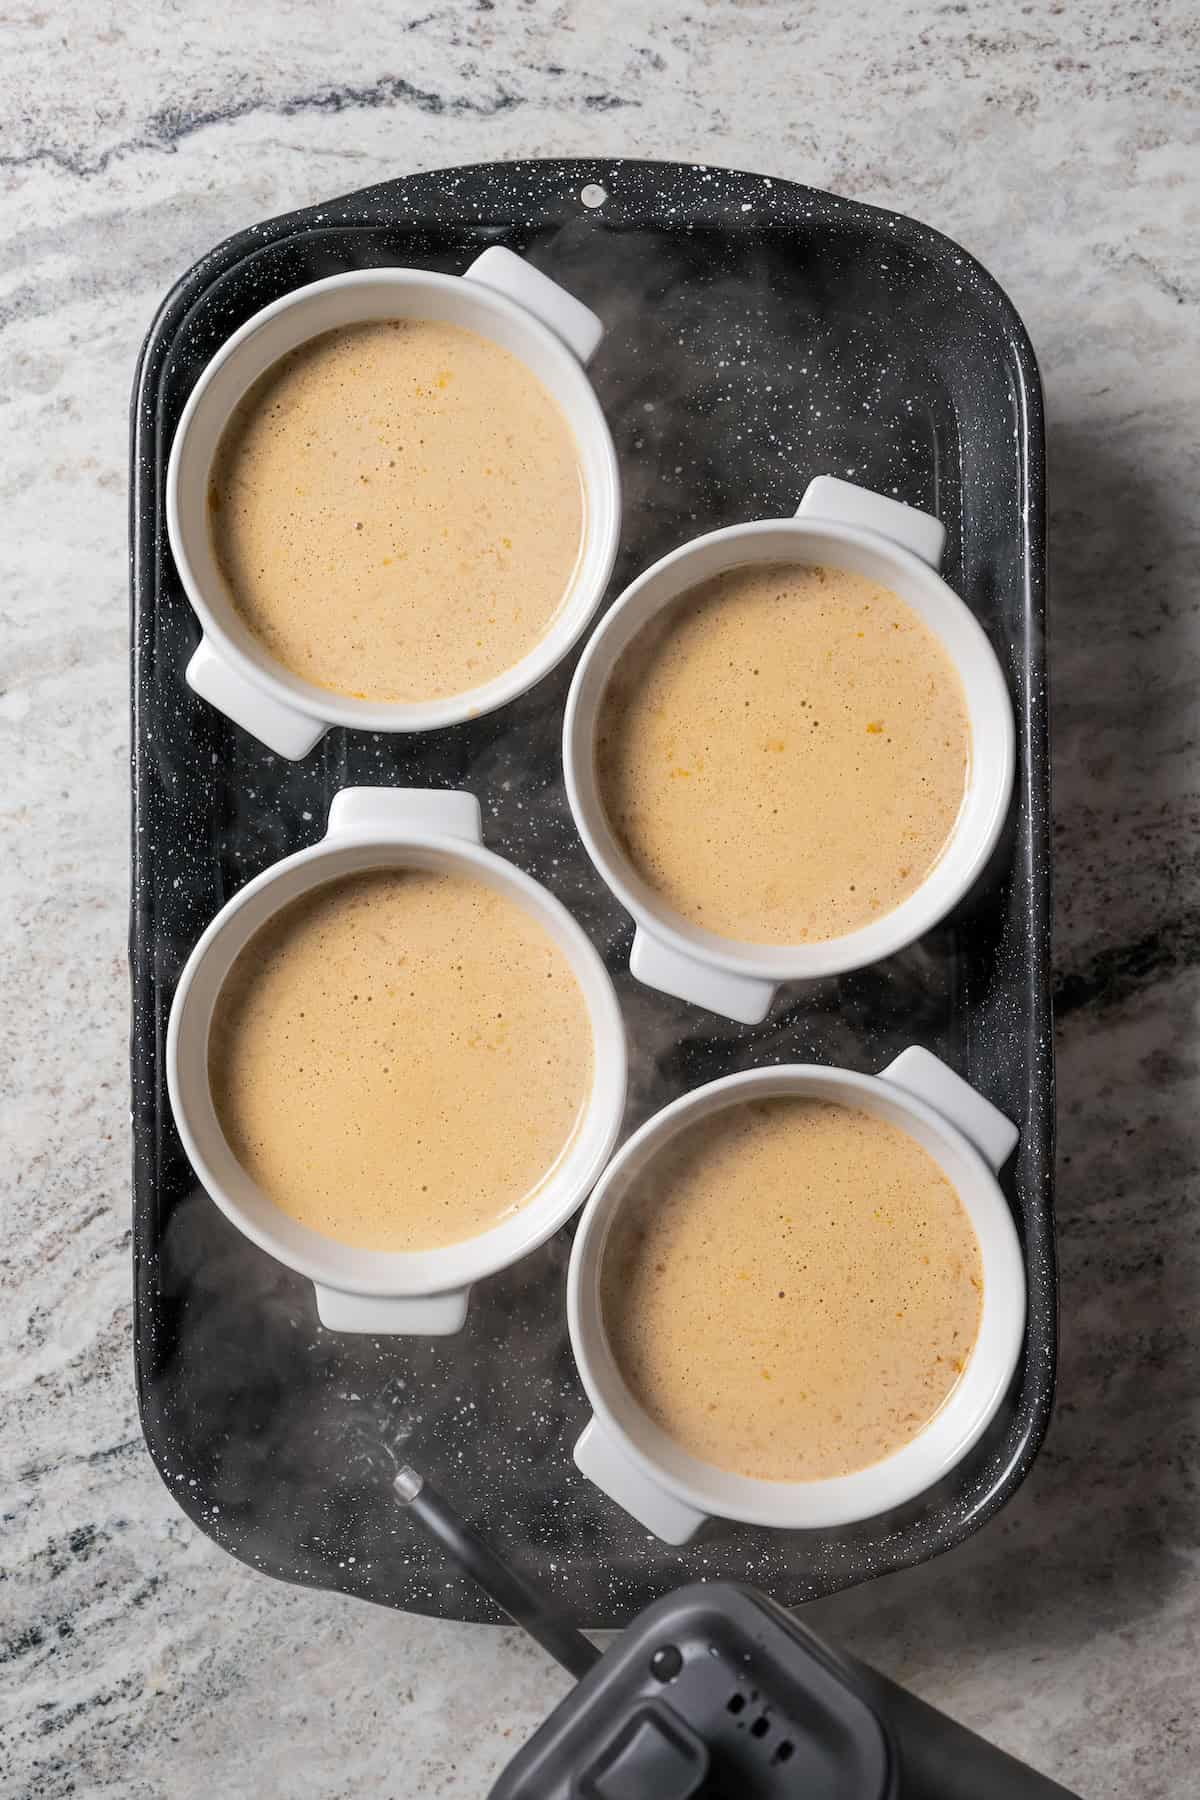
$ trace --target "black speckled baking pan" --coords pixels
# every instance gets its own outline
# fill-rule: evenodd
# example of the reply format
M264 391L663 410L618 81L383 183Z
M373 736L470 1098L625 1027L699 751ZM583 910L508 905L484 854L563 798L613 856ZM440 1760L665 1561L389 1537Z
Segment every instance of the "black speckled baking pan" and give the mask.
M203 259L165 299L140 357L132 411L133 1086L137 1376L144 1433L163 1478L191 1518L230 1552L273 1575L425 1613L481 1620L495 1613L392 1505L388 1478L398 1458L422 1466L524 1570L557 1591L587 1626L615 1625L683 1578L736 1576L792 1604L926 1558L960 1541L1009 1499L1030 1468L1049 1420L1056 1358L1047 719L1044 634L1044 448L1039 377L1023 324L989 274L950 241L916 222L777 180L668 164L548 161L472 167L402 179L240 232ZM345 783L467 785L481 797L487 843L518 861L572 908L613 968L634 1048L628 1130L684 1088L756 1062L799 1058L875 1071L912 1041L935 1050L1020 1123L1020 1152L1005 1178L1026 1251L1030 1305L1025 1358L996 1426L952 1479L905 1510L851 1530L786 1535L727 1525L681 1551L657 1543L576 1474L569 1449L588 1412L568 1351L563 1299L569 1232L476 1291L466 1331L449 1341L359 1339L320 1330L309 1285L254 1249L198 1189L177 1139L166 1096L162 1050L174 983L194 939L231 893L267 865L321 835L330 798ZM611 594L661 553L701 531L743 519L791 513L811 476L834 472L938 513L949 532L945 574L982 620L1012 684L1019 735L1018 789L1008 831L988 877L965 907L907 953L856 975L784 992L764 1026L743 1029L633 984L626 971L630 924L594 873L571 826L560 777L559 727L571 662L507 710L431 736L380 738L334 730L303 764L284 763L189 693L182 676L198 632L170 559L163 514L164 469L180 410L205 361L252 312L301 283L358 266L399 262L458 272L489 243L509 244L576 292L609 327L592 372L616 439L626 493L625 536Z

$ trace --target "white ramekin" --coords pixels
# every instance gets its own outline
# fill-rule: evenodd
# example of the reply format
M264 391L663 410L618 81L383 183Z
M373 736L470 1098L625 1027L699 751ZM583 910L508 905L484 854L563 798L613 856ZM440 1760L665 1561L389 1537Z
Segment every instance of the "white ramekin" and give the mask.
M937 923L962 899L984 868L998 840L1009 806L1014 778L1015 734L1011 701L997 658L974 615L937 573L945 541L944 527L931 516L841 480L823 476L810 483L794 519L750 522L704 535L664 557L633 582L608 611L584 651L571 686L564 721L564 771L569 802L582 840L599 873L636 922L629 968L644 984L747 1024L764 1018L781 982L826 976L869 965L905 947ZM775 562L838 566L881 583L899 595L936 634L957 668L965 693L972 737L970 773L963 804L950 841L923 884L895 909L853 932L824 941L792 946L766 945L730 939L695 926L667 907L631 866L612 833L598 792L594 740L606 686L622 653L651 618L694 586L734 567Z
M1024 1269L1017 1234L996 1174L1015 1148L1019 1132L996 1108L929 1052L913 1047L901 1054L878 1078L817 1066L783 1065L737 1074L695 1090L656 1114L624 1145L599 1181L577 1227L568 1275L568 1323L576 1363L594 1415L575 1445L575 1461L584 1474L657 1537L676 1545L688 1541L710 1516L767 1527L798 1529L841 1526L878 1515L919 1495L948 1473L978 1441L1003 1399L1018 1362L1024 1334L1026 1303ZM979 1337L962 1376L941 1410L915 1438L882 1462L843 1477L788 1483L724 1472L690 1454L654 1424L631 1396L622 1380L603 1327L600 1302L600 1266L615 1217L636 1176L670 1139L713 1112L744 1100L796 1095L842 1103L870 1112L907 1132L933 1157L956 1188L972 1222L983 1254L984 1293Z
M168 1027L165 1065L171 1104L183 1146L202 1185L231 1222L264 1250L314 1282L319 1318L330 1329L358 1332L445 1335L462 1328L473 1283L512 1264L544 1242L575 1212L606 1163L621 1127L626 1087L626 1046L621 1014L609 976L588 938L561 904L527 874L482 847L480 809L475 796L464 792L350 788L333 798L326 835L318 843L280 861L246 885L217 915L194 947L178 983ZM587 1004L594 1042L593 1085L586 1112L561 1163L531 1202L477 1237L445 1247L415 1252L382 1252L347 1247L289 1218L268 1199L237 1162L220 1129L208 1079L208 1039L217 995L239 952L274 914L301 895L338 877L389 866L454 871L496 888L532 915L567 957ZM471 1095L463 1094L461 1130L471 1127Z
M607 586L618 544L621 511L619 473L612 439L585 367L599 345L604 326L588 308L519 257L496 245L482 253L460 277L393 266L354 271L306 285L268 305L239 328L206 367L187 400L172 446L166 481L167 530L177 571L204 633L185 673L191 688L278 754L301 759L333 724L374 732L418 731L445 726L494 710L535 685L570 650L589 621ZM577 444L585 495L584 544L572 584L546 634L516 665L473 690L426 702L386 704L351 698L317 687L286 669L268 653L236 613L215 560L209 531L207 498L212 460L229 416L253 382L281 357L324 331L369 320L396 317L434 319L471 329L519 357L558 403Z

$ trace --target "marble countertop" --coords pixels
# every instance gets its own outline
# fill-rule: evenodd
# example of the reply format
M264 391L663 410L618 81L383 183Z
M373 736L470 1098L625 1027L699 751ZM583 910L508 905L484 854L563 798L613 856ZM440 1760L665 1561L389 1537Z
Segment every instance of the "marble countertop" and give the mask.
M1200 417L1200 28L1190 1L967 6L873 0L854 10L707 0L683 10L627 1L374 7L277 0L229 11L189 1L134 7L9 8L3 31L0 289L0 731L5 771L0 818L0 1113L4 1128L0 1645L0 1795L476 1797L565 1684L515 1633L416 1619L272 1583L231 1560L178 1513L142 1447L131 1380L126 1040L127 757L126 408L135 354L160 295L201 252L247 222L409 170L495 157L584 154L682 158L759 169L917 215L960 240L998 276L1028 323L1045 375L1049 432L1058 917L1062 1350L1058 1414L1035 1472L1007 1512L956 1554L811 1608L810 1621L983 1733L1089 1796L1173 1796L1195 1782L1200 1621L1200 1127L1197 724Z

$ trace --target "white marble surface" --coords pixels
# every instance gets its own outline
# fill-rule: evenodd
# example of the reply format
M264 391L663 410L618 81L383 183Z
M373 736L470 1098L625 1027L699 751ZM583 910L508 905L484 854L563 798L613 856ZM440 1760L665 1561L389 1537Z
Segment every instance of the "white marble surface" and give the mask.
M408 170L483 158L561 153L678 157L756 168L913 213L960 239L995 272L1025 316L1043 365L1050 423L1059 924L1063 1341L1059 1414L1036 1472L1008 1513L956 1555L812 1609L814 1621L964 1720L1094 1798L1193 1792L1200 1739L1195 1700L1200 1630L1200 1303L1197 764L1200 343L1199 24L1190 0L958 5L870 0L858 8L700 0L686 9L628 0L386 6L274 0L238 7L61 3L7 8L0 32L0 422L0 744L0 1071L3 1137L0 1793L6 1796L476 1796L563 1685L513 1634L401 1617L257 1578L194 1531L174 1508L141 1446L131 1382L126 1094L126 406L135 353L160 294L201 251L248 221Z

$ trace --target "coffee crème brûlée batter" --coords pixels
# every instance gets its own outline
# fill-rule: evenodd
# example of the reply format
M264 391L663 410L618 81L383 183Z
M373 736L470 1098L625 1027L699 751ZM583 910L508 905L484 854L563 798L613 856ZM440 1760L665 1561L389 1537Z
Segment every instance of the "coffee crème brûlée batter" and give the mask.
M601 705L596 738L596 777L612 834L634 870L668 912L724 937L760 944L798 945L832 939L862 928L894 909L923 883L952 835L965 795L971 756L970 727L961 679L945 648L912 608L889 589L845 569L755 563L732 569L688 591L642 627L616 665Z
M583 546L585 510L582 470L573 434L557 403L521 359L477 333L435 320L393 319L346 326L318 336L278 360L246 393L223 432L209 478L209 528L214 555L235 611L264 649L290 672L325 690L372 702L422 702L468 692L511 669L546 635L570 590Z
M507 895L465 874L409 868L383 868L326 883L280 910L245 946L220 990L209 1037L209 1076L216 1114L232 1153L267 1197L289 1217L342 1244L371 1250L416 1251L459 1242L488 1230L534 1198L568 1154L589 1101L593 1077L593 1038L587 1002L567 958L537 919Z
M964 1371L978 1334L983 1296L982 1258L974 1228L955 1188L934 1159L907 1133L864 1110L805 1097L735 1103L678 1132L642 1169L616 1215L601 1265L601 1314L616 1364L634 1400L666 1435L706 1463L739 1474L774 1481L805 1481L846 1475L878 1463L916 1436L945 1405Z

